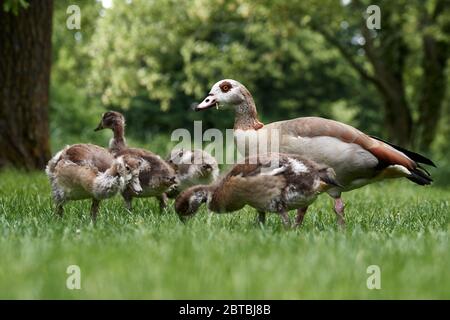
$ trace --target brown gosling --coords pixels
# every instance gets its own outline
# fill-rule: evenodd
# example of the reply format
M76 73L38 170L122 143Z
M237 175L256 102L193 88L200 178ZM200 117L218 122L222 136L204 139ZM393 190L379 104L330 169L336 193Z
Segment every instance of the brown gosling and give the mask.
M182 220L187 217L195 214L203 202L207 204L208 208L212 211L218 213L232 212L241 209L247 204L258 210L260 223L265 223L265 212L274 212L279 214L285 227L291 226L288 211L294 209L299 209L294 226L301 225L307 208L317 197L321 193L326 191L331 187L339 185L336 181L333 169L318 164L297 155L287 154L270 153L246 159L244 164L238 164L233 167L230 172L217 182L211 185L201 185L192 187L184 191L177 197L175 205L176 211Z
M139 171L143 161L137 158L130 156L121 156L111 161L109 166L106 170L102 171L97 167L92 164L90 159L80 159L82 154L79 150L88 149L93 149L92 145L76 145L69 146L58 152L48 163L46 169L46 173L49 178L52 190L53 199L56 206L56 212L59 216L63 216L63 207L66 202L73 200L92 199L91 214L92 219L95 223L97 217L100 201L113 196L127 187L132 188L136 193L140 193L142 189L139 182ZM88 154L93 157L93 152ZM69 160L73 158L76 162ZM78 159L74 156L78 154Z
M132 199L135 197L155 197L159 200L161 212L167 205L168 199L166 193L178 183L175 172L172 167L157 155L144 149L138 148L131 148L127 146L125 136L125 118L121 113L113 111L108 111L102 115L102 118L95 131L106 129L111 129L114 135L109 144L109 150L114 157L129 155L141 158L145 161L140 170L139 177L140 183L143 191L137 195L131 188L127 187L122 193L127 209L132 211Z

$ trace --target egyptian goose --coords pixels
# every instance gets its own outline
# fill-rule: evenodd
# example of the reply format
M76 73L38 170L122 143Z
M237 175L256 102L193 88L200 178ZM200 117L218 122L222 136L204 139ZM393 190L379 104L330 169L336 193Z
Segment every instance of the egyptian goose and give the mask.
M128 148L124 135L125 129L125 118L121 113L113 111L108 111L102 115L101 121L95 131L97 131L108 128L112 130L114 135L109 144L109 149L113 156L117 157L125 155L130 155L141 158L144 162L139 175L140 183L143 189L142 193L135 194L131 188L126 188L122 194L125 200L126 206L128 210L132 210L132 199L135 197L155 197L159 200L161 212L166 207L168 199L165 193L177 184L177 178L175 172L172 167L157 155L149 151L139 148Z
M218 164L215 158L205 151L200 149L189 150L181 149L174 149L166 160L176 172L179 183L169 194L169 197L173 197L189 187L200 184L209 184L215 181L219 175L219 171Z
M265 223L265 212L274 212L279 214L286 227L290 225L288 213L289 210L307 207L316 199L319 194L338 184L335 179L335 174L332 168L319 165L298 155L268 153L253 157L246 158L244 163L235 165L227 175L214 184L194 186L182 192L176 199L175 208L181 219L195 214L201 204L207 202L208 208L216 213L220 213L236 211L248 204L258 210L260 222ZM295 225L300 225L306 212L301 210L297 215Z
M278 144L279 152L298 154L305 156L318 163L322 163L334 169L341 186L331 188L328 192L335 200L334 208L337 215L339 223L344 224L344 203L341 198L341 193L355 189L382 179L404 177L420 185L427 185L433 182L429 174L420 164L435 166L431 160L423 156L368 135L346 124L331 120L317 117L306 117L272 123L265 125L258 120L256 107L252 96L245 86L235 80L225 79L214 84L208 95L194 110L198 111L212 108L229 107L234 108L235 112L234 134L237 141L246 137L255 137L259 140L267 138L268 150L272 150L270 145L274 142ZM271 142L272 137L277 140Z
M131 156L121 156L115 159L103 159L105 164L110 163L106 170L102 171L92 163L91 159L81 159L84 151L96 149L93 145L76 145L72 146L68 146L56 154L48 163L46 169L46 173L49 178L52 190L53 199L56 205L56 212L59 216L63 216L63 207L66 202L73 200L92 199L91 214L92 219L95 223L97 217L100 201L103 199L109 198L122 191L128 186L136 193L140 193L142 189L139 182L139 173L142 160ZM77 163L70 160L72 157Z

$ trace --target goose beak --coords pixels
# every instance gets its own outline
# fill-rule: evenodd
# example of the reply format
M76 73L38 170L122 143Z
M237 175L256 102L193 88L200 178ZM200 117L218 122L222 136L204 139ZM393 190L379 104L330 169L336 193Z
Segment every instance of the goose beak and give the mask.
M104 129L102 122L103 121L101 121L98 126L94 129L94 131L98 131Z
M199 111L208 109L216 106L217 108L218 104L217 100L214 94L210 93L201 103L194 107L194 111Z

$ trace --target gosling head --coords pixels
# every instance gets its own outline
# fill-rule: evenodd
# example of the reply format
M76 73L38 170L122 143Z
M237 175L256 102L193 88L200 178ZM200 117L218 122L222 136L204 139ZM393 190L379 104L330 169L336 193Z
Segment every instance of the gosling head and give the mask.
M190 163L191 157L190 153L189 153L182 148L183 149L176 149L172 150L170 154L167 158L166 160L169 165L175 170L177 170L179 165L184 163ZM189 160L189 162L186 162L186 160Z
M190 216L193 216L198 210L202 203L207 202L209 194L209 190L208 190L207 186L199 185L200 186L195 186L188 189L184 191L176 198L175 205L175 210L182 221L183 221Z
M214 180L216 176L217 161L210 155L206 153L199 149L191 150L187 150L183 149L176 149L172 150L170 154L166 160L169 165L179 174L180 174L179 170L181 165L191 166L188 171L188 173L181 173L187 179L191 178L196 175L202 177L206 177L212 174Z
M120 113L115 111L108 111L103 114L100 122L96 129L93 131L97 131L108 128L110 129L114 129L118 127L122 127L125 126L125 120L124 116Z
M134 193L138 194L143 191L140 183L139 176L140 171L144 163L142 159L132 156L127 155L121 156L116 159L115 160L113 165L115 168L118 176L122 178L124 182L124 185L129 185Z
M161 185L162 186L166 188L172 188L179 184L179 180L176 174L176 172L174 168L168 164L162 160L160 168L154 176L159 177L159 181Z

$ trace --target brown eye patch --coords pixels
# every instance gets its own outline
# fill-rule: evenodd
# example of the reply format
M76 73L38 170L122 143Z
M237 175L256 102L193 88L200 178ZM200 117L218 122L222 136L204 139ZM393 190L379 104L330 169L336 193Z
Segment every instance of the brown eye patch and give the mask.
M229 81L225 81L221 83L219 87L220 87L221 91L225 93L229 91L232 87L231 83L227 82Z

